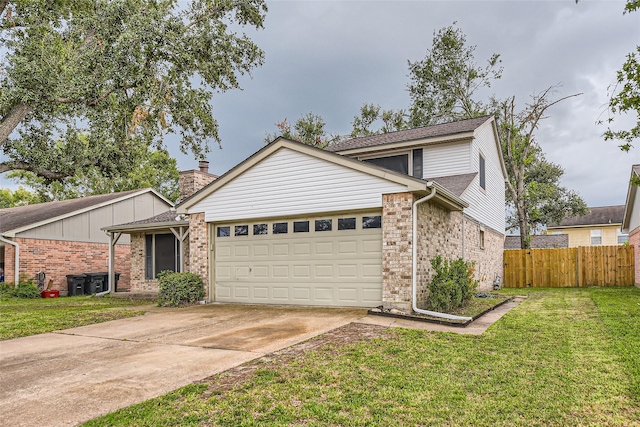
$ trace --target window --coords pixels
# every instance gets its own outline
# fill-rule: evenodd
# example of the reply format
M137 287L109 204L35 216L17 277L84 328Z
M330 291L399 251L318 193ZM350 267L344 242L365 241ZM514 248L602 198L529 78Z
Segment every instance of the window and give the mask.
M485 166L485 159L481 153L479 156L479 174L480 186L482 189L486 189L486 185Z
M217 230L217 237L228 237L231 235L230 232L230 226L226 226L222 227L218 227Z
M248 236L249 232L249 226L247 225L238 225L234 227L234 235L237 236Z
M338 221L338 230L351 230L356 229L356 219L355 217L353 218L339 218Z
M625 244L629 239L629 235L627 234L623 234L618 228L617 233L617 240L618 244Z
M381 216L363 216L362 221L362 228L365 229L381 228Z
M309 232L309 221L294 221L293 226L293 231L294 233L305 232Z
M165 270L175 271L179 271L180 267L180 243L172 233L166 234L147 234L145 237L145 276L147 280L157 278L158 273Z
M413 176L422 179L423 177L423 149L414 149L412 153L412 162Z
M602 243L602 230L600 229L592 229L594 230L590 230L590 233L591 245L601 245Z
M288 223L286 222L282 222L280 223L273 223L273 234L284 234L288 233Z
M330 219L324 219L322 220L315 220L315 230L316 232L327 231L331 231L332 229L332 220Z
M363 161L368 162L381 167L399 172L406 174L409 174L409 158L408 154L403 154L392 156L368 159L363 159Z
M253 234L256 235L264 235L268 234L268 225L266 224L254 224L253 227Z
M482 229L480 229L479 234L479 243L480 249L484 249L485 247L485 231Z

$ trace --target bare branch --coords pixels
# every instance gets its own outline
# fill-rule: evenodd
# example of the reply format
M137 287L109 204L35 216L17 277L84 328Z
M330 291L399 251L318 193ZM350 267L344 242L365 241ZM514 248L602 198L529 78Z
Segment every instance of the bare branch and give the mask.
M53 180L61 180L71 175L67 174L48 170L38 170L28 163L16 161L17 162L4 163L0 163L0 173L16 170L30 171L43 178Z

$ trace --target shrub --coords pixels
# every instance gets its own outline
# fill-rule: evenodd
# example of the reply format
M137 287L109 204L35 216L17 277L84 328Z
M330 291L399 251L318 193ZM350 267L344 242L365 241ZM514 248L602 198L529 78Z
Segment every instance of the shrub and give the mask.
M11 290L11 295L16 298L23 299L31 299L40 298L41 294L37 287L33 282L28 281L26 282L19 282L15 288Z
M14 285L12 282L0 282L0 297L8 297L12 296L13 289Z
M460 258L455 260L445 260L439 255L430 260L435 273L429 286L429 297L427 301L427 307L431 310L441 312L448 312L463 306L469 302L476 291L478 283L473 277L473 269L474 263L465 261Z
M159 285L158 306L169 306L174 307L178 306L194 304L203 298L205 294L203 281L199 275L191 273L179 273L168 271L164 271L158 274Z

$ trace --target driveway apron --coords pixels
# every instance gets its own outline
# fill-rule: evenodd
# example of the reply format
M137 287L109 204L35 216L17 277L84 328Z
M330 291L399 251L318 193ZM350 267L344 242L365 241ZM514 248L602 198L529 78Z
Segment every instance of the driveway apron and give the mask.
M346 309L229 305L210 304L181 309L154 309L142 316L0 342L0 426L71 426L168 392L277 350L290 346L366 316L365 309Z

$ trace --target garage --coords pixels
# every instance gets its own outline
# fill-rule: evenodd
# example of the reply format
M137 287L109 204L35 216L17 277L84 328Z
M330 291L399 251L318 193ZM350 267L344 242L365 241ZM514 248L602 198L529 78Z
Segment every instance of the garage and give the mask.
M381 210L363 212L321 215L269 220L247 220L214 224L214 244L212 250L215 300L222 302L309 305L351 307L374 307L382 304L382 243Z

